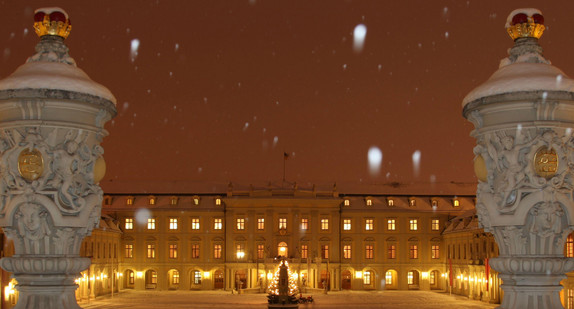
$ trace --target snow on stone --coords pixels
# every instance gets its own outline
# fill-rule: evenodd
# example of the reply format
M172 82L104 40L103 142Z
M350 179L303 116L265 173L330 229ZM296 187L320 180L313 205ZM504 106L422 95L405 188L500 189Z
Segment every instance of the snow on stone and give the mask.
M40 89L64 90L88 94L106 99L116 104L116 99L110 91L106 87L91 80L87 74L82 70L72 65L62 63L50 62L28 62L17 68L16 71L6 78L0 81L0 90L19 89L29 89L33 88Z
M57 7L47 7L45 8L40 8L35 10L34 13L35 14L39 12L42 12L46 14L47 15L49 15L54 12L60 12L64 14L67 20L69 17L66 11L61 8Z
M574 92L574 81L568 77L559 69L549 64L539 63L516 63L503 66L496 71L487 81L470 92L464 99L462 104L463 108L467 104L473 101L484 97L512 92L527 91L537 91L541 90L548 91L569 91Z
M506 21L505 28L511 27L512 22L512 18L517 14L522 13L526 14L528 16L533 16L534 14L538 14L542 15L541 11L535 8L520 8L512 11L508 16Z

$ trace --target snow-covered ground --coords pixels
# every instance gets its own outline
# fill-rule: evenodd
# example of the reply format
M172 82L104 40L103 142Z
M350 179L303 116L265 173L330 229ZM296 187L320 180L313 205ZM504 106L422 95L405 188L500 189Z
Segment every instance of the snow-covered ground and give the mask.
M143 309L152 308L157 309L168 308L172 309L193 308L201 309L214 308L232 308L236 309L267 308L266 294L245 294L239 295L228 292L216 291L201 292L197 291L168 291L164 292L150 291L122 291L119 295L115 294L113 300L109 296L92 301L79 303L81 307L86 309L113 308ZM417 308L442 309L471 308L475 309L490 308L495 308L495 305L477 301L472 301L460 296L449 296L449 294L424 291L384 291L378 292L347 291L343 292L331 292L327 295L321 294L313 294L315 304L300 304L299 309L342 308L348 309L355 308L381 308L390 309Z

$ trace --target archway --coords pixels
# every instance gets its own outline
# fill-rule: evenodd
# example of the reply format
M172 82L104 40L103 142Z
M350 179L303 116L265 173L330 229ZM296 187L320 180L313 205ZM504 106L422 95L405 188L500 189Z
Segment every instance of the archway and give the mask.
M244 270L237 270L235 273L235 286L237 290L247 288L247 284L246 271Z
M133 289L135 285L135 272L129 269L124 272L124 287L129 289Z
M157 272L154 270L147 270L145 274L145 288L148 289L155 289L157 286Z
M168 271L168 289L173 290L175 290L179 288L180 279L180 275L179 271L175 269L172 269Z
M278 255L281 256L287 257L288 255L288 247L286 243L284 242L280 242L278 245Z
M408 289L419 289L419 272L416 270L411 270L407 272L407 279Z
M347 270L346 270L342 272L342 286L341 284L342 289L346 290L350 290L351 288L352 275L351 271Z
M390 269L391 270L387 270L385 274L385 289L390 289L388 290L394 289L398 289L398 275L396 270Z
M224 275L222 271L218 269L214 273L214 289L223 289L224 287Z
M441 279L440 281L441 276L439 271L438 270L434 270L429 273L429 280L430 288L434 290L437 290L441 288Z
M322 270L320 276L318 284L318 288L322 289L327 288L325 289L329 290L329 284L330 276L328 271L326 270Z
M191 284L190 289L199 289L201 288L202 280L202 274L200 270L196 269L191 271Z

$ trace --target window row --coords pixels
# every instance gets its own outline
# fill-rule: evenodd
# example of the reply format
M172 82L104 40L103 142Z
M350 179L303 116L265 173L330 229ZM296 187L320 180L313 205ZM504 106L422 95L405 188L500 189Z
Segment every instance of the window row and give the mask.
M171 196L169 199L169 205L174 206L178 205L179 201L179 197L175 196ZM148 196L147 198L148 204L152 206L157 204L158 198L155 196ZM134 205L135 197L131 196L125 197L125 205L130 206ZM113 196L104 196L104 205L112 205L113 201ZM192 196L192 204L198 206L201 198L198 196ZM222 198L217 197L212 200L216 206L222 206Z
M169 218L167 223L169 230L179 230L180 226L180 218ZM124 219L124 230L133 230L135 226L135 218L129 217ZM148 218L146 222L145 221L145 226L147 230L157 230L157 222L156 218ZM223 218L214 218L213 221L213 230L223 230ZM191 230L200 230L201 226L199 218L191 218Z
M178 244L168 244L168 257L171 259L177 259L179 256L179 248ZM409 247L409 259L419 259L419 246L412 243ZM397 253L397 248L396 244L389 244L387 247L387 259L396 259ZM374 259L374 245L369 244L364 246L364 255L365 259ZM156 244L147 244L146 258L152 259L156 259ZM222 252L223 248L221 244L213 244L213 259L222 259ZM200 244L191 244L191 259L200 259ZM236 244L236 257L240 260L245 258L245 248L244 244ZM257 259L264 259L268 249L262 244L257 244ZM134 258L134 244L125 244L125 258ZM353 250L351 245L343 245L343 259L351 259ZM431 259L440 259L440 249L439 245L431 245ZM300 246L301 259L309 259L309 245L304 244ZM321 246L321 259L330 259L329 249L329 245L325 244ZM279 245L279 255L286 255L286 246Z
M388 207L392 207L396 206L396 202L395 198L389 197L387 198L386 199L386 203ZM417 206L417 199L413 197L412 197L408 199L408 206L413 207ZM439 203L439 199L435 198L431 198L430 201L430 206L434 208L438 207ZM373 206L374 202L373 198L369 197L365 198L364 202L366 206ZM451 200L451 206L454 207L460 207L460 200L457 198L455 198ZM349 199L344 199L343 204L345 206L351 206L351 200Z

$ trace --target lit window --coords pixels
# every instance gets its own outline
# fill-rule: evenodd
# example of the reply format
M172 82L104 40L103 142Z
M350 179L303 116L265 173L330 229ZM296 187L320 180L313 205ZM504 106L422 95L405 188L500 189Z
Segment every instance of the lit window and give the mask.
M215 200L215 204L216 206L220 206L221 204L221 199L220 198L216 198Z
M191 252L192 256L191 255L192 259L196 259L200 258L200 245L198 244L192 244Z
M414 198L410 198L412 199L409 199L409 205L412 207L416 206L416 200Z
M173 195L170 199L170 205L174 206L178 204L178 197L174 196ZM178 277L179 279L179 274Z
M245 257L244 246L243 244L237 244L236 247L236 255L238 259L243 259Z
M366 199L366 205L368 206L372 206L373 204L373 203L372 199Z
M432 245L431 248L431 258L434 259L438 259L440 258L440 254L439 245Z
M409 271L407 274L407 281L408 285L410 285L414 284L414 275L413 271Z
M153 259L154 257L155 259L155 245L153 244L148 244L147 247L147 258Z
M301 229L304 230L308 230L309 226L309 220L306 218L302 218L301 221Z
M155 271L150 271L151 275L151 283L153 284L157 284L157 272Z
M126 244L125 247L125 258L133 258L133 244Z
M244 230L245 228L245 219L243 218L239 218L236 220L237 226L236 224L237 230Z
M170 218L169 221L169 229L172 230L177 230L178 228L178 219L176 218Z
M126 205L133 205L134 201L134 197L127 197L126 200Z
M430 272L429 277L429 283L432 285L436 284L436 278L435 271L431 271L433 272Z
M344 206L350 206L350 200L346 199L344 201Z
M135 275L133 271L129 271L128 275L129 279L129 284L133 285L135 282Z
M329 219L323 218L325 219L321 219L321 230L329 230Z
M390 231L395 231L396 229L396 219L388 219L387 222L387 230Z
M418 257L418 246L416 245L410 245L409 256L410 259L417 259Z
M215 218L214 221L214 229L217 230L221 230L222 228L222 219L220 218Z
M147 223L147 229L150 230L154 230L156 229L155 218L148 218Z
M363 281L364 285L370 285L371 283L371 271L365 271L363 274Z
M178 256L178 248L177 244L170 244L169 247L169 258L172 259L176 259Z
M179 272L177 270L173 270L172 275L172 280L173 284L179 284L179 277L180 279Z
M351 231L351 219L344 219L343 222L343 230L349 231L350 229Z
M200 200L199 196L195 195L197 196L193 196L193 204L195 205L199 205L200 201Z
M410 231L414 231L418 230L418 220L416 219L410 219L409 222L409 227Z
M388 259L395 259L396 257L396 245L393 244L388 246L388 256L387 254Z
M439 219L432 219L431 222L431 229L434 231L438 231L440 227L440 223Z
M156 203L156 198L152 196L153 197L149 197L149 205L155 205Z
M201 283L201 272L196 270L195 272L194 270L194 282L192 282L196 285L202 284Z
M431 202L431 207L433 208L437 208L438 206L438 200L433 199Z
M287 218L279 218L279 229L287 229Z
M387 271L385 275L385 284L388 285L392 285L392 273L391 271Z
M387 200L387 202L389 207L393 207L394 205L394 200L390 198Z
M370 231L374 230L374 219L365 219L365 229L366 231Z
M374 252L373 245L366 245L365 248L365 258L368 259L373 259L374 257Z
M258 244L257 249L257 258L259 259L263 259L264 257L264 245L262 244Z
M322 245L321 248L321 255L323 259L328 259L329 257L329 246L327 245Z
M218 244L215 244L214 247L214 259L221 259L222 255L222 245Z
M454 199L453 202L453 207L459 207L460 205L460 203L458 199Z
M134 219L132 218L126 218L125 221L125 229L128 230L132 230L134 227Z
M200 219L198 218L192 218L191 220L192 226L192 230L199 230L200 228Z
M350 259L351 257L351 245L344 245L343 248L343 258L346 259Z
M569 236L568 234L566 245L566 257L574 257L574 238L572 234L570 234Z
M302 245L301 248L301 258L303 259L307 259L308 257L308 245Z
M258 218L258 225L257 223L258 230L264 230L265 228L265 219L263 218Z

